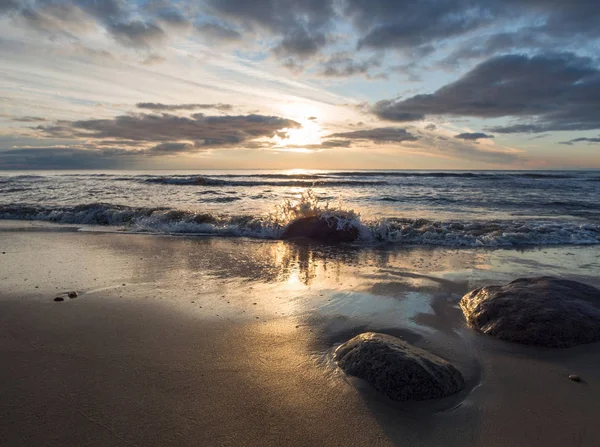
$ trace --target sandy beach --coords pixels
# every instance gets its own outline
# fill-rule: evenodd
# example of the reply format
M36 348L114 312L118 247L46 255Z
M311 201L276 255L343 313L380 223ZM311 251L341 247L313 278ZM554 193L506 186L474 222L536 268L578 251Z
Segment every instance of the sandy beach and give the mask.
M181 237L77 231L75 227L4 221L0 225L0 445L115 446L229 446L254 445L317 446L597 446L600 442L597 407L600 400L600 342L567 349L547 349L516 345L474 333L465 323L457 303L468 290L525 276L553 275L600 286L600 247L540 247L532 249L453 249L410 247L337 247L239 238ZM367 329L392 334L455 363L468 384L461 393L441 400L402 404L389 401L357 381L346 378L331 362L332 347ZM54 298L73 289L79 297L55 303ZM567 379L571 373L582 376L580 384Z

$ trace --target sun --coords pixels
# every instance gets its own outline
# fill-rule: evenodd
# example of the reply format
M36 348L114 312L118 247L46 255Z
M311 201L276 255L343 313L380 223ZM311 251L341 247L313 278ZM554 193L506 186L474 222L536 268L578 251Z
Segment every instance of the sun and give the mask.
M321 143L321 139L323 135L323 130L319 122L323 114L321 110L314 104L301 102L294 102L285 106L284 110L285 116L299 123L303 127L286 130L286 137L276 136L275 141L283 147L290 147L290 149L308 149L301 146L317 145Z

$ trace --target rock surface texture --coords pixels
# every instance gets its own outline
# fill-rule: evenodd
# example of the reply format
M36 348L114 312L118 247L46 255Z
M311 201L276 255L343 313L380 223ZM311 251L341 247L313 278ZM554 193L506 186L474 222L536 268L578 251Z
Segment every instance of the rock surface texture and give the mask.
M421 400L445 397L461 390L464 386L464 381L460 372L450 363L428 352L413 346L397 338L383 334L369 332L358 335L337 348L334 354L334 358L338 365L346 374L360 378L366 381L376 390L397 401Z
M471 291L461 299L460 305L469 325L479 332L512 342L545 347L568 347L600 340L600 290L588 285L573 281L548 277L518 279L502 286L488 286Z
M286 239L303 237L323 242L337 243L338 242L351 242L357 239L359 235L358 229L352 225L346 224L341 226L336 218L330 217L331 218L313 216L315 217L310 217L300 218L290 223L282 235L282 239Z

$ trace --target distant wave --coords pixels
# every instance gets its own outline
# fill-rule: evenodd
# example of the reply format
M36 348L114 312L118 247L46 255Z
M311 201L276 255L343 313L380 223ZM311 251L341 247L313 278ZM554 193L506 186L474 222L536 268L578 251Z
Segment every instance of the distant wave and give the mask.
M258 173L256 174L218 174L212 175L209 177L226 178L254 178L277 179L293 179L302 180L321 179L326 178L330 175L326 173L320 174L276 174L266 173L262 174Z
M385 196L376 200L383 202L392 202L396 203L403 202L408 202L418 200L434 204L455 203L461 203L465 204L469 201L462 199L454 199L443 197L398 197Z
M459 247L485 247L569 244L600 244L600 225L568 222L520 221L436 221L421 219L396 219L361 222L358 218L347 224L358 226L360 236L359 243L381 243ZM281 223L266 216L226 216L162 208L120 206L102 203L91 203L72 207L18 205L0 205L0 219L36 220L67 224L102 225L123 227L129 231L174 234L204 234L242 236L271 239L279 238L289 223ZM348 213L333 211L328 212L328 217L340 220L347 219Z
M467 178L488 177L492 174L482 173L460 172L421 172L399 171L348 171L346 172L334 172L330 174L340 177L358 177L356 176L365 177L435 177L444 178L448 177Z
M175 185L189 185L212 186L244 186L248 187L257 186L276 186L299 187L338 186L357 186L384 185L388 183L384 181L335 180L295 180L273 181L265 181L259 180L255 181L247 180L224 180L220 178L216 178L203 176L167 176L165 177L153 177L141 179L142 182L152 184Z
M329 174L340 177L416 177L439 178L461 178L484 179L515 178L548 179L565 179L578 178L577 174L551 173L523 172L524 173L506 172L451 172L443 171L435 172L383 171L350 171L348 172L336 172Z
M34 180L45 180L57 177L76 178L105 178L112 181L132 181L150 183L180 185L241 186L296 186L323 185L342 186L378 184L387 184L382 180L352 180L356 178L368 179L373 177L386 178L445 178L493 180L517 178L530 179L582 179L588 181L600 181L599 176L589 177L587 171L573 172L525 171L521 172L509 171L477 171L473 172L463 171L336 171L317 173L260 173L220 173L216 170L214 174L185 175L181 174L167 175L107 173L81 173L55 174L50 176L25 174L0 177L0 183ZM281 180L271 182L268 180Z
M565 174L553 174L547 173L549 174L539 173L521 173L517 174L506 174L506 175L515 177L519 177L537 179L568 179L577 178L577 175Z
M555 207L559 207L568 209L575 208L579 208L595 210L599 211L596 204L579 201L551 201L549 202L545 202L540 205L542 206Z
M26 191L30 190L32 188L22 187L11 187L13 188L0 189L0 193L10 193ZM0 182L1 185L3 183L1 182Z
M38 175L12 175L10 176L1 176L0 179L0 184L1 184L24 181L31 180L42 180L47 178L46 176Z
M220 197L203 199L202 201L204 202L213 203L228 203L240 200L242 199L239 197L232 196L230 197Z

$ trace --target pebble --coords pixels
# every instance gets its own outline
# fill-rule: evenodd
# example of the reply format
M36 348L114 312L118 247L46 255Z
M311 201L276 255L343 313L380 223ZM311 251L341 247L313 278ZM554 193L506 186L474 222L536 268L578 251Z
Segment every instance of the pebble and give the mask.
M57 297L55 298L54 299L55 302L60 302L64 301L64 298L60 297Z
M581 377L575 374L571 374L567 377L571 380L575 382L581 382Z

